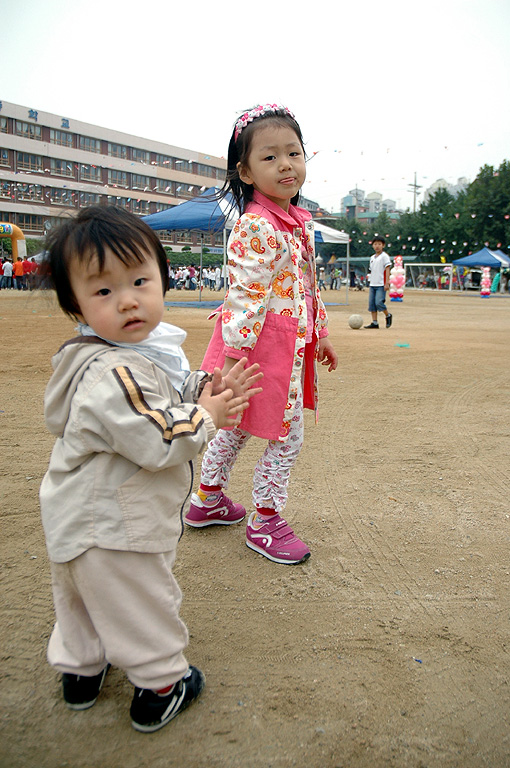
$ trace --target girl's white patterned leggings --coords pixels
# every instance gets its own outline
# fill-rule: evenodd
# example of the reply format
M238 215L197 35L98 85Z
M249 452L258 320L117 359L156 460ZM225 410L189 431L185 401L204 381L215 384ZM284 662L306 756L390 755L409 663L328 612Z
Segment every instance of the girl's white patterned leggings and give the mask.
M274 440L268 441L265 451L257 463L254 472L252 497L256 507L268 507L276 509L279 514L285 507L288 496L287 492L291 470L296 461L302 446L304 429L302 399L302 395L297 401L287 440L285 443ZM231 430L220 429L209 445L202 461L201 482L206 485L219 485L224 489L228 488L229 476L240 451L252 435L238 427Z

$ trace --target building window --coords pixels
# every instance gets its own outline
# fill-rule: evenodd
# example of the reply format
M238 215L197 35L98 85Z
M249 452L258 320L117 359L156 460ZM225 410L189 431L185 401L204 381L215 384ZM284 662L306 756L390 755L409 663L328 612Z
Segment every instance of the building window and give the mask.
M18 213L17 216L17 223L22 231L26 231L43 232L44 230L43 217L35 215Z
M133 161L145 164L149 164L150 160L150 155L148 151L137 149L132 149L132 157Z
M107 201L108 205L112 205L126 209L131 211L131 198L122 197L118 196L107 196Z
M200 188L196 185L180 184L176 189L176 195L179 197L190 198L195 196L199 194Z
M149 202L145 200L133 200L132 211L137 214L143 215L147 215L149 212Z
M108 155L117 158L123 159L127 159L127 146L119 144L113 143L108 143Z
M148 190L150 186L150 180L148 176L132 174L132 188L142 190Z
M17 170L24 170L36 172L42 172L42 157L37 155L29 154L30 153L17 152Z
M71 133L65 131L50 129L50 143L57 145L71 148L73 145L73 137Z
M9 153L7 149L1 148L0 149L0 166L10 166L9 157Z
M158 212L174 207L174 206L171 205L166 203L157 202L155 206L155 211Z
M226 170L224 169L218 169L220 168L216 169L216 178L221 180L225 180L226 178Z
M16 120L15 123L15 131L16 135L31 139L42 140L42 130L40 125L36 125L22 121Z
M159 193L174 194L175 190L175 182L163 179L156 179L156 191Z
M91 181L100 182L102 178L101 167L98 166L81 164L80 167L80 179L84 181Z
M161 154L157 154L155 164L162 167L173 168L174 166L174 158Z
M108 170L108 184L114 186L127 187L127 173L122 171Z
M32 201L43 202L43 189L41 185L29 184L17 184L17 195L18 201Z
M192 160L174 159L174 169L182 171L186 173L192 173Z
M193 240L192 236L190 232L179 232L181 233L177 233L177 241L180 243L185 243L189 244L193 242Z
M198 175L213 178L217 177L215 173L216 169L210 166L198 163L197 167L197 171Z
M100 140L85 136L80 136L80 141L79 143L80 149L87 151L96 153L100 153L101 145Z
M12 195L11 186L10 182L6 182L2 181L0 183L0 197L3 198L8 198L10 199Z
M8 133L8 121L6 117L0 117L0 133Z
M80 206L85 207L87 206L100 204L101 200L101 196L99 194L82 192L79 195Z
M52 174L57 175L69 177L74 177L74 172L73 165L70 161L51 159L50 162L50 169Z
M55 188L50 189L50 203L65 206L74 206L73 198L73 194L71 190Z

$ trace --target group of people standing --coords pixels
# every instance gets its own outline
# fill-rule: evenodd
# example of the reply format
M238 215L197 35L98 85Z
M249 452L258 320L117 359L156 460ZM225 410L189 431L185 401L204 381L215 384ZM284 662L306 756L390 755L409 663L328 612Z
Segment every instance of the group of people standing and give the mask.
M0 260L0 289L32 290L36 286L38 270L38 266L33 257L31 259L18 257L14 263L10 259L6 258Z
M207 288L211 290L220 291L225 287L226 273L226 267L221 268L218 266L209 268L204 266L201 272L192 264L188 267L179 267L175 268L169 265L168 276L169 274L169 288L194 290L200 287Z

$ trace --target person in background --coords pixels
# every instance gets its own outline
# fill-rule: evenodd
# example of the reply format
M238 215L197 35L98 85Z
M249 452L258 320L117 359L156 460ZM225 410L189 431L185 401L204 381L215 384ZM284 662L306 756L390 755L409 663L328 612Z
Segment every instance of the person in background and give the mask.
M13 273L15 286L18 291L22 290L24 285L24 273L23 260L19 256L13 266Z
M218 264L215 269L215 288L216 292L221 290L221 270Z
M13 289L13 266L11 261L8 259L4 261L3 270L3 283L2 287Z
M368 309L371 314L372 320L369 325L363 326L367 329L378 329L379 325L377 317L379 311L385 315L386 328L390 328L392 324L392 316L388 311L385 304L386 293L389 289L389 281L391 261L388 255L384 251L385 237L377 235L372 239L372 246L375 253L371 256L369 269L370 269L369 279L370 283L369 294L369 304Z

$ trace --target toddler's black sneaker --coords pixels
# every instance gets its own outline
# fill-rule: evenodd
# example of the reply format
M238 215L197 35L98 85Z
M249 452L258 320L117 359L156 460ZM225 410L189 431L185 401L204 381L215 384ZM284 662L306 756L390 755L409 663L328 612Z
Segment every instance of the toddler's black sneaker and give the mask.
M375 322L371 322L369 325L365 325L364 328L367 329L377 329L379 328L379 324Z
M66 673L62 674L63 695L67 707L73 710L84 710L92 707L95 703L111 665L107 664L103 671L94 676L85 676Z
M190 666L184 677L175 684L171 692L165 696L161 696L149 689L136 688L130 710L132 725L137 731L149 733L160 729L188 707L201 693L205 684L205 677L201 671L195 667Z
M386 317L386 328L390 328L392 324L392 314L389 313Z

